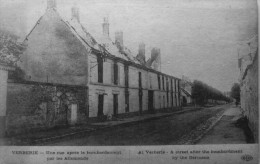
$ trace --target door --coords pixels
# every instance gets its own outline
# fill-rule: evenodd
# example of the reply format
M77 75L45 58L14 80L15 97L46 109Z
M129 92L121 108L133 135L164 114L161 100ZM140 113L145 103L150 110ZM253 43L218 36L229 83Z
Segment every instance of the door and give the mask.
M104 99L104 95L98 95L98 117L105 115L103 113Z
M129 91L126 90L125 93L125 111L128 112L129 112Z
M72 104L71 107L71 124L75 124L77 121L77 112L78 108L77 104Z
M150 111L154 111L153 102L153 91L148 91L148 110Z
M113 113L114 111L114 116L117 116L118 112L118 94L113 94L113 104L114 110Z
M143 90L139 89L139 111L141 115L142 113L142 103L143 105L142 101L143 103L142 99L143 95L142 97L142 91Z
M142 113L142 73L140 72L138 73L139 77L138 75L139 90L139 111L141 115Z

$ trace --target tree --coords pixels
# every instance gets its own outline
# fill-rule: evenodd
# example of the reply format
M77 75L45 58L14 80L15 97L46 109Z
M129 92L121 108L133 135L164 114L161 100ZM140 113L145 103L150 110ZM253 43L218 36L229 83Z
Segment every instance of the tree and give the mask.
M231 97L235 99L236 99L237 102L240 102L240 85L238 83L234 83L231 89Z
M223 101L229 102L229 98L223 95L222 92L200 81L196 80L193 82L192 93L192 97L196 104L203 105L207 103L209 99Z
M20 60L20 56L23 52L25 50L25 46L22 44L17 42L18 38L17 36L8 31L4 30L0 30L0 62L10 65L15 66L18 61Z

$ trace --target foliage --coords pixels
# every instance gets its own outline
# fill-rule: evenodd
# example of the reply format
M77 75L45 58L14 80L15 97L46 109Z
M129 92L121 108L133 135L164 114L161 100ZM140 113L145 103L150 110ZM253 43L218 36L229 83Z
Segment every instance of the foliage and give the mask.
M232 96L235 100L236 99L237 102L240 102L240 85L238 83L234 83L231 89L231 98Z
M222 94L222 92L200 81L196 80L193 82L192 93L192 97L195 101L196 104L202 105L206 104L209 99L222 101L226 101L226 102L230 101L229 98L228 98Z
M23 52L25 50L25 46L22 44L17 42L18 37L10 32L9 31L1 30L0 31L0 62L11 65L16 65L17 61L19 61L20 57L20 56Z

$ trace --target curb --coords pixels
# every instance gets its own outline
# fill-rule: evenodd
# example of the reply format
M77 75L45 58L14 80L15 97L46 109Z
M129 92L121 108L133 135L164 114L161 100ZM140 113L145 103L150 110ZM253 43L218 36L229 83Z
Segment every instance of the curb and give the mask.
M135 124L148 121L155 120L162 118L167 117L178 114L182 114L183 113L195 111L200 110L205 108L202 107L197 108L193 109L184 110L180 111L178 111L171 113L159 116L153 116L148 118L137 120L126 122L121 123L113 125L108 125L101 127L99 127L95 129L89 129L66 134L58 136L44 138L28 141L20 142L23 144L27 144L32 145L40 143L44 143L57 140L60 139L68 138L82 135L86 133L89 133L94 132L99 130L113 128L119 126L126 126Z
M199 137L195 139L192 143L195 144L201 140L208 132L214 128L217 123L221 120L224 114L223 112L223 114L219 116L216 120L216 122L215 120L211 126L210 124L210 127L203 132L205 133L202 133Z
M197 143L211 130L216 126L216 124L220 122L225 113L225 111L219 116L218 116L216 120L211 124L209 128L208 128L199 136L197 136L199 137L195 139L192 143L192 144L196 144Z
M222 118L224 115L225 111L226 110L222 111L209 118L208 119L197 126L191 131L189 133L185 135L180 138L177 143L181 144L182 145L193 145L199 142L209 131L213 129L216 125ZM207 122L212 119L214 119L210 123L208 127L204 129L203 126L205 125L203 124ZM198 135L196 135L196 133L201 133ZM191 137L194 136L195 136L197 136L195 138Z

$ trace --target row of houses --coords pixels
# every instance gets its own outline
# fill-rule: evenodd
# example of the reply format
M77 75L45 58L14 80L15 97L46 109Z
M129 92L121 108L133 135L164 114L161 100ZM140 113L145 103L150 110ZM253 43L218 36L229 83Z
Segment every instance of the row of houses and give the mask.
M93 38L87 30L80 22L79 9L75 6L71 9L72 15L72 19L67 21L61 17L57 11L57 5L55 0L47 0L47 8L45 13L37 22L24 41L26 49L15 69L15 71L9 70L9 75L6 79L6 87L6 106L1 109L5 122L4 130L7 134L18 133L22 131L29 131L33 129L39 129L48 128L61 125L74 125L88 122L90 118L102 117L110 115L117 116L121 114L136 113L141 114L147 112L153 113L157 110L168 109L176 110L181 107L181 98L180 79L161 72L161 56L159 48L153 48L151 52L151 59L145 60L145 43L139 44L139 53L135 55L124 45L123 31L119 31L115 33L115 42L110 38L109 29L109 22L107 18L104 18L103 26L103 35L98 38Z

